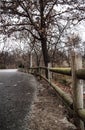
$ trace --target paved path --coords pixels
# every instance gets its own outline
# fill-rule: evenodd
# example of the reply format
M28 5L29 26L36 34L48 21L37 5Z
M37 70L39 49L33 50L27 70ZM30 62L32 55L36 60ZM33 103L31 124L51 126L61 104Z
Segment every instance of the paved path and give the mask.
M36 86L36 82L33 76L31 75L20 72L19 72L16 70L0 70L0 130L28 130L29 122L28 123L30 107L31 105L35 90Z

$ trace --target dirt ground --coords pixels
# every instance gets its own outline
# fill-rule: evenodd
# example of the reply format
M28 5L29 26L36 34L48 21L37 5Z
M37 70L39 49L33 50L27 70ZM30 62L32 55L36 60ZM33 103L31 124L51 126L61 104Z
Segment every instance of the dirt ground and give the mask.
M79 130L76 126L67 120L67 111L63 103L58 97L56 94L56 93L45 81L41 80L42 81L39 81L36 89L36 93L34 102L33 102L30 114L30 123L29 130Z

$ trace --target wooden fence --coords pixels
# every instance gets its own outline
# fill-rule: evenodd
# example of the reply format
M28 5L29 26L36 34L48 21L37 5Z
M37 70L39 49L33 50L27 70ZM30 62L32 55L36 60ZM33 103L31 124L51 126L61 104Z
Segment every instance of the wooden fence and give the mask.
M68 106L72 109L73 109L77 116L79 117L80 121L80 126L81 130L84 130L85 126L85 109L83 107L83 80L85 80L85 69L83 68L82 67L82 60L80 55L73 55L72 58L72 64L71 68L53 68L39 67L31 68L29 69L31 73L39 75L41 77L47 81L56 91ZM72 80L72 84L73 98L71 98L71 95L66 93L53 83L51 81L51 77L52 79L51 73L57 73L69 76L71 76ZM47 68L48 72L48 79L44 76L42 74L42 70L46 70Z

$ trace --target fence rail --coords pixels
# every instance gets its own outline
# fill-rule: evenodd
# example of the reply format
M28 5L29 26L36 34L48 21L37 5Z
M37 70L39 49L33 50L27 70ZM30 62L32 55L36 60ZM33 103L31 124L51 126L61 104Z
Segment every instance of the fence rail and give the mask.
M85 129L85 109L83 107L83 80L85 80L85 69L83 68L82 67L82 60L80 56L78 55L74 55L73 57L72 55L72 59L71 63L72 61L71 65L72 64L71 68L54 68L38 67L30 68L28 69L32 71L30 72L38 75L47 81L56 91L69 107L72 108L73 106L73 109L77 116L79 117L80 125L81 130L85 130L84 127ZM51 82L51 73L56 73L65 75L70 76L71 76L72 80L72 85L73 97L72 99L70 94L68 94L62 90L57 86ZM48 79L42 75L42 71L44 70L44 71L48 70Z
M53 83L48 80L50 79L48 79L42 75L40 73L41 70L45 70L46 69L50 71L50 72L57 73L69 76L72 76L72 73L71 68L53 68L39 67L35 67L33 68L29 68L29 71L30 69L32 73L35 74L39 75L41 77L47 81L57 92L59 94L69 107L73 108L73 100L70 95L71 94L68 94L62 90L57 86ZM81 69L77 71L76 70L76 74L79 79L85 79L85 69ZM81 119L82 120L85 122L85 109L81 109L83 110L79 110L77 111L78 115Z
M39 67L33 67L28 69L36 70L39 69L37 70L41 69L45 70L46 69L52 72L61 74L69 76L72 76L72 72L71 68L53 68ZM76 71L76 75L78 79L80 79L85 80L85 69L80 69Z

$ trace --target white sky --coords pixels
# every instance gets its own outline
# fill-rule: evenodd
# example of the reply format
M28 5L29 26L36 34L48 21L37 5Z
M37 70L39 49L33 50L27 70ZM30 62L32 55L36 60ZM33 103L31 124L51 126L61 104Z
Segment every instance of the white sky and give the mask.
M84 42L85 40L85 27L82 23L82 25L79 25L78 31L80 36Z

